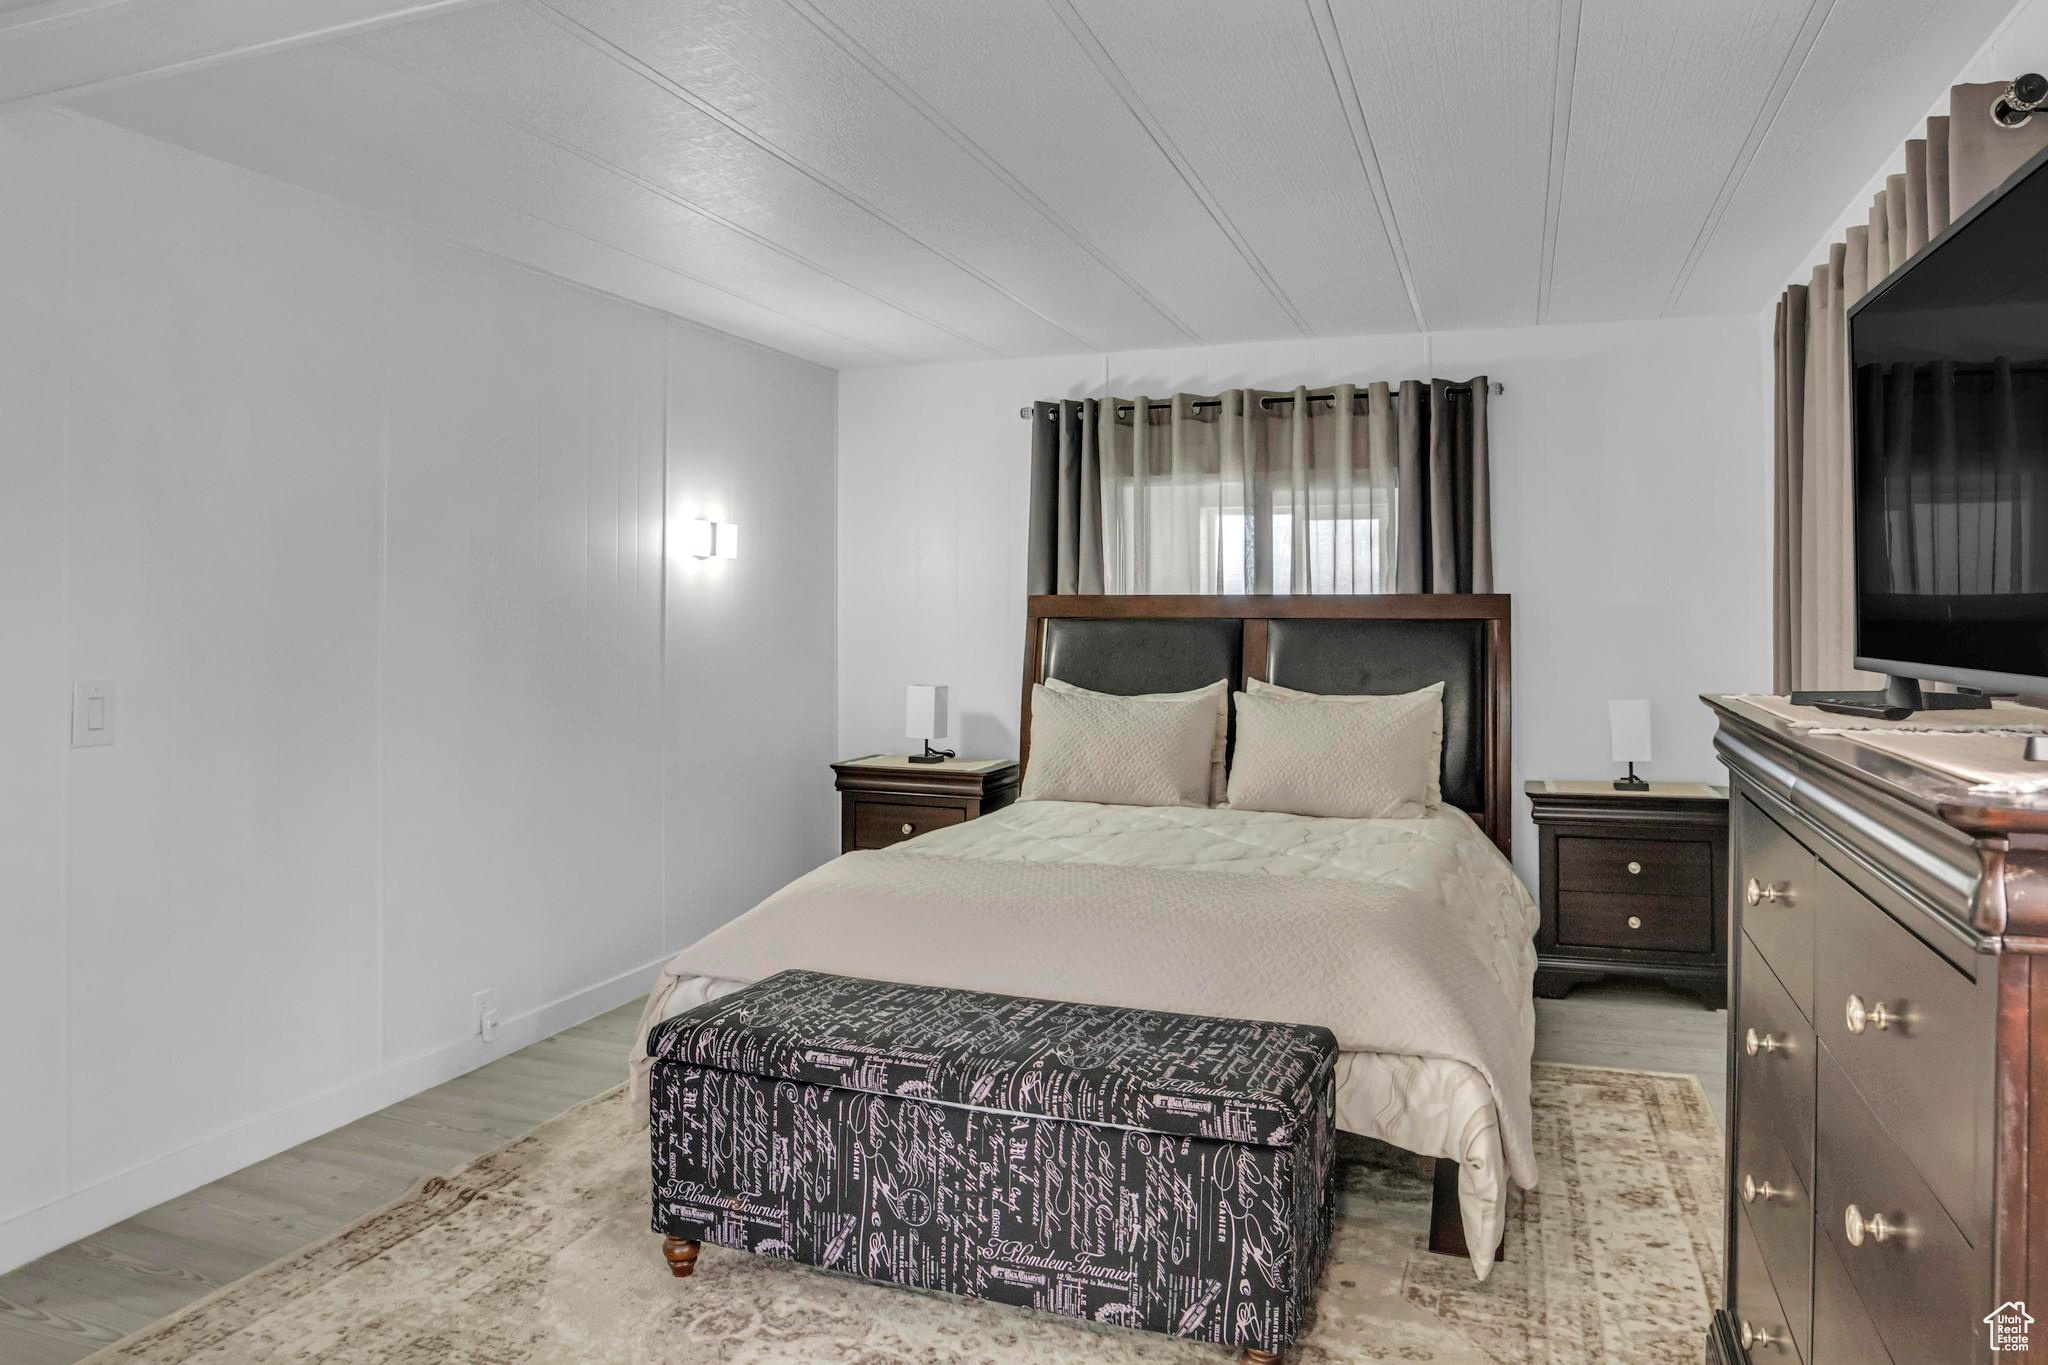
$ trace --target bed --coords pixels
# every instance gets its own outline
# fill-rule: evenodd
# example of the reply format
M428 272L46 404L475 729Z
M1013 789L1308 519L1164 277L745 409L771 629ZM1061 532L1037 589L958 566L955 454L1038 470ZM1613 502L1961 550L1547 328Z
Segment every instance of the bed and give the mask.
M1029 765L1031 685L1054 677L1096 691L1126 694L1185 691L1226 677L1235 691L1252 678L1315 693L1395 693L1443 683L1442 804L1417 819L1331 819L1218 807L1109 805L1030 800L884 850L850 853L806 875L675 957L651 994L634 1061L636 1105L644 1115L646 1030L660 1020L788 967L944 986L1224 1016L1322 1024L1338 1034L1338 1126L1439 1161L1431 1246L1469 1251L1482 1280L1501 1241L1511 1187L1536 1184L1528 1105L1536 909L1509 866L1509 603L1499 594L1314 598L1032 597L1027 612L1022 758Z

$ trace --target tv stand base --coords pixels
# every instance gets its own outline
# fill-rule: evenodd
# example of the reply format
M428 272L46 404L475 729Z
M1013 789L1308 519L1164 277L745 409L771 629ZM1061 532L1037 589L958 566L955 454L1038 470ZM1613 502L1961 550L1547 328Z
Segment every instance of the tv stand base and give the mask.
M1940 693L1922 691L1917 679L1888 676L1885 689L1870 691L1796 691L1791 694L1792 703L1836 714L1901 721L1921 711L1959 711L1988 709L1992 702L1988 696L1974 692Z

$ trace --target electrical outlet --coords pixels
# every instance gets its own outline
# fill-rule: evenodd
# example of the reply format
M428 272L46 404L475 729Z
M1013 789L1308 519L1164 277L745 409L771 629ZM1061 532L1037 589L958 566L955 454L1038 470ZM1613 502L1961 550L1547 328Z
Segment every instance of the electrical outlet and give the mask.
M497 1018L491 988L476 992L473 996L472 1021L472 1034L488 1042L495 1038L497 1027Z

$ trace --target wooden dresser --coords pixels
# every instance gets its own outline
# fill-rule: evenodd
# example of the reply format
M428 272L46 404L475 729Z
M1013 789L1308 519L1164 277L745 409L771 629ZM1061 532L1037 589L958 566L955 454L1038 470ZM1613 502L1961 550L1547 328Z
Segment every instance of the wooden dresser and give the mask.
M1537 995L1557 999L1579 984L1609 976L1648 977L1697 993L1710 1009L1726 1003L1725 907L1727 875L1727 795L1723 789L1701 783L1653 783L1645 790L1617 790L1610 781L1530 781L1524 785L1539 834L1540 864Z
M1813 1365L1954 1365L2048 1357L2048 1318L2032 1335L2036 1353L1994 1352L1985 1317L2012 1303L2048 1309L2048 795L1976 796L1968 780L1847 734L1817 734L1796 719L1739 698L1707 698L1721 722L1716 745L1731 774L1730 1071L1726 1290L1709 1332L1709 1361ZM2043 1080L2043 1106L2032 1106L2035 1079ZM1855 724L1813 713L1819 724Z
M842 852L884 848L927 832L969 820L1014 802L1019 784L1019 769L1016 761L948 759L933 763L913 763L903 755L873 755L832 764L842 801Z

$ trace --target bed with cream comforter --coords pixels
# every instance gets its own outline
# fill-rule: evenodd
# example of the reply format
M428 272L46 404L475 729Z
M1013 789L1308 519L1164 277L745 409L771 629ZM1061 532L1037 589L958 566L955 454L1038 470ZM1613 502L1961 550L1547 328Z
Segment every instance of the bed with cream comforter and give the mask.
M1487 1277L1503 1226L1509 1186L1535 1187L1529 1092L1536 909L1505 859L1464 812L1446 806L1421 819L1324 819L1222 808L1138 807L1027 801L882 851L848 853L799 879L673 958L651 995L633 1055L634 1104L644 1119L648 1065L643 1043L653 1023L785 968L1180 1012L1326 1025L1338 1036L1338 1126L1426 1156L1459 1160L1461 1212L1477 1275Z

